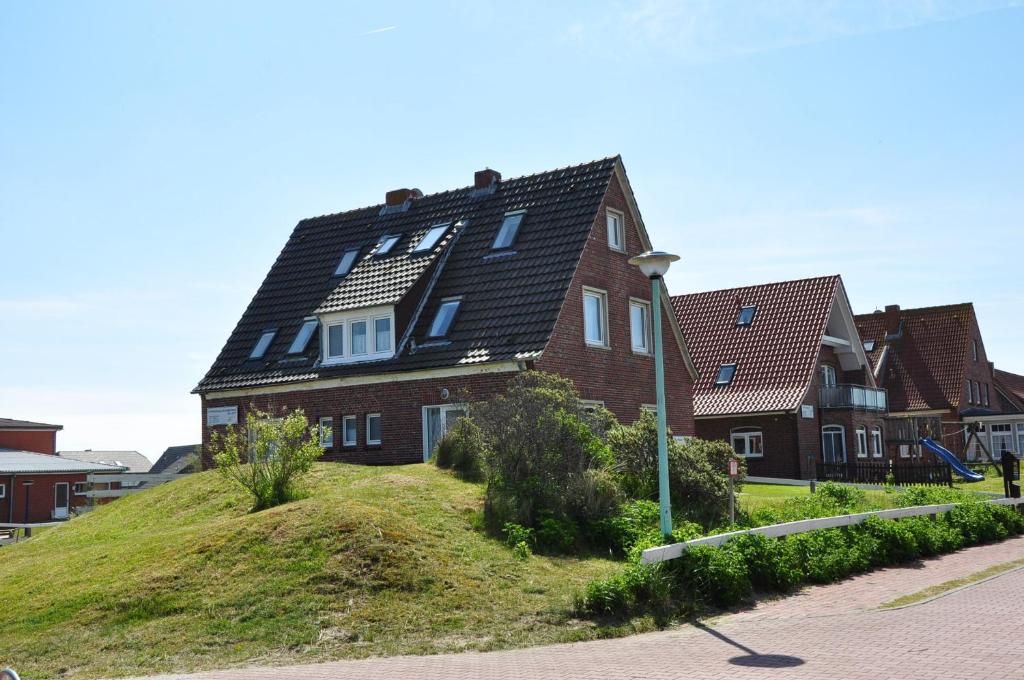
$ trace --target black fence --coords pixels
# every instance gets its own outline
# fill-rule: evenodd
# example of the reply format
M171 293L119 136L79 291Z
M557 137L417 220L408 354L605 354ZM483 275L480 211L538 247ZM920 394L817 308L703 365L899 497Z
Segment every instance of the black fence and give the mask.
M817 465L817 480L822 481L874 484L884 485L890 483L900 486L918 485L952 486L953 480L950 466L943 464L898 464L853 462L841 463L819 463Z

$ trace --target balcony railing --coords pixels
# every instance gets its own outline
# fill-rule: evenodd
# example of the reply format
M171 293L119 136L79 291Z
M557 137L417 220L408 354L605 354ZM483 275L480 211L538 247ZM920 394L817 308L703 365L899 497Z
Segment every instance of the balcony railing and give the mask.
M819 400L820 408L841 409L853 409L883 412L887 411L887 395L885 390L858 385L843 384L845 385L825 386L820 387Z

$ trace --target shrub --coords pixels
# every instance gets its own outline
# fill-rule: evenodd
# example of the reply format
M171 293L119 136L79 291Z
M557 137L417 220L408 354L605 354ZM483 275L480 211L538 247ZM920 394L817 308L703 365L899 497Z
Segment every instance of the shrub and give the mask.
M577 542L577 529L574 523L564 519L560 519L550 515L543 515L539 521L534 533L538 547L551 552L564 553L570 552Z
M797 586L805 578L800 563L799 554L794 543L784 538L774 539L755 534L749 534L736 539L731 543L742 554L747 565L749 578L753 587L758 590L769 592L775 591L788 592Z
M819 583L829 583L856 572L866 570L870 563L870 555L873 551L873 540L868 536L854 547L848 539L850 532L844 529L824 529L791 536L787 540L794 543L808 581Z
M700 600L721 607L728 607L736 604L750 595L753 590L742 552L729 545L720 548L704 546L693 547L672 563L673 570L677 571L677 578L684 589Z
M817 485L816 494L820 496L820 499L826 499L840 509L852 511L866 505L867 499L866 493L862 490L851 486L846 486L831 481L827 481Z
M506 523L503 528L502 532L505 538L506 545L512 547L521 543L532 545L534 541L534 530L514 523Z
M211 444L212 456L217 469L222 475L238 484L250 494L253 500L252 511L258 511L288 502L296 497L298 481L311 469L313 462L324 453L319 444L319 432L317 427L310 428L303 411L298 409L280 418L271 418L270 414L254 410L247 413L245 429L228 428L225 434L213 433Z
M660 540L659 524L660 520L659 504L649 500L635 500L623 504L616 515L602 520L596 524L590 533L595 543L607 547L617 554L626 555L641 538L648 537L653 533L654 540Z
M878 540L872 559L872 565L883 566L910 561L917 558L921 553L915 532L911 526L899 520L887 520L876 517L869 517L861 526L861 530Z
M464 417L457 420L455 424L448 430L438 443L434 461L438 467L453 470L459 477L472 481L481 481L484 477L482 462L484 456L485 442L480 429L470 418Z

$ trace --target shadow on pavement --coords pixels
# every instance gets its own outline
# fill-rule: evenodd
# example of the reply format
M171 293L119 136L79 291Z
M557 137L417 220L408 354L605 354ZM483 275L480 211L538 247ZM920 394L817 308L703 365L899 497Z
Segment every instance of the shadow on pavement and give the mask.
M730 664L747 667L774 668L789 668L802 665L806 662L799 657L775 654L760 654L753 650L732 639L720 632L701 623L694 623L695 627L745 652L745 655L728 659Z

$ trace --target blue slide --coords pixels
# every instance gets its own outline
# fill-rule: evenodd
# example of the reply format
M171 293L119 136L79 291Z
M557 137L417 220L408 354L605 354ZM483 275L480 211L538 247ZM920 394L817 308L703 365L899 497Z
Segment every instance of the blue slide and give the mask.
M954 454L930 438L926 437L920 440L920 444L949 464L956 473L967 481L982 481L984 476L971 470L964 466Z

